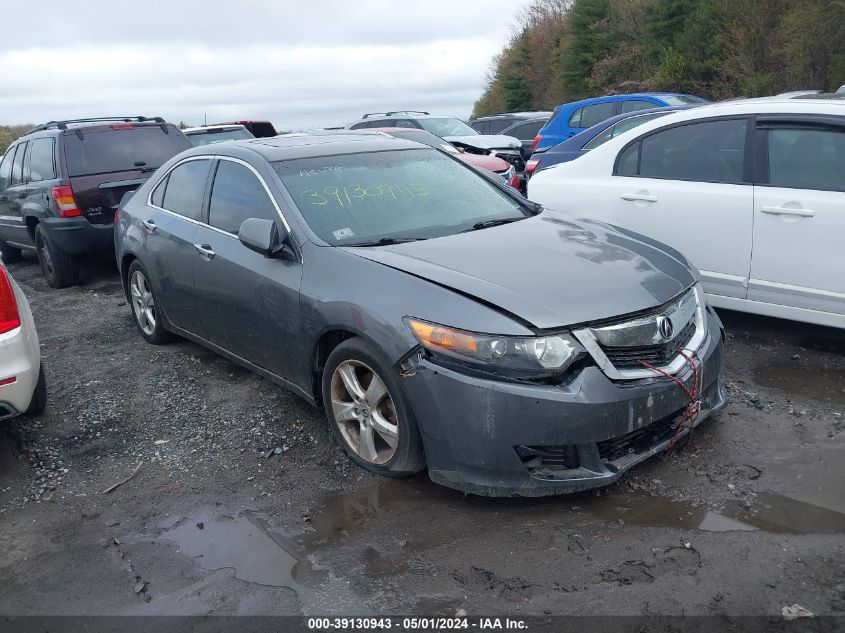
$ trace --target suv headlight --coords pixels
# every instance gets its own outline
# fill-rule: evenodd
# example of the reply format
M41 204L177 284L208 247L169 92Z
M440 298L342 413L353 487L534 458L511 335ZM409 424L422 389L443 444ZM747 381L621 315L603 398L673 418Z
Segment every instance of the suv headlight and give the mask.
M462 361L490 373L502 373L516 377L542 377L562 374L576 361L587 353L573 337L565 333L536 337L515 337L473 333L406 317L406 323L421 345L432 354Z

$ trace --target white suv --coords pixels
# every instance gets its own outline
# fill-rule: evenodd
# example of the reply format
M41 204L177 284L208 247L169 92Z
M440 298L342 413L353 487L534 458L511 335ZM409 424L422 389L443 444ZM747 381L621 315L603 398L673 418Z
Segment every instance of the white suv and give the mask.
M40 413L46 405L46 383L41 362L39 342L30 308L26 298L5 267L0 263L0 420L23 413Z
M845 101L834 96L814 95L809 98L765 98L713 104L660 117L608 141L578 159L543 170L529 181L528 198L547 207L578 216L589 215L649 236L675 247L700 269L709 301L714 306L837 327L845 328Z

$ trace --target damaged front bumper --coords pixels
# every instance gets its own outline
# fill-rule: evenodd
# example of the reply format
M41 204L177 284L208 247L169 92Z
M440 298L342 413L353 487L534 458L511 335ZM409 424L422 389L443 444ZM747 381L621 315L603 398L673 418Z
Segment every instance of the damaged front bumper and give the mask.
M627 469L664 449L725 405L720 376L723 360L723 336L720 322L711 309L705 309L705 336L695 355L700 384L701 412L679 432L675 433L689 398L677 384L663 376L613 381L597 366L586 367L567 385L553 386L498 381L467 375L421 358L403 382L423 437L430 477L436 482L465 492L489 496L540 496L585 490L614 483ZM674 375L691 388L695 377L692 368L686 366Z

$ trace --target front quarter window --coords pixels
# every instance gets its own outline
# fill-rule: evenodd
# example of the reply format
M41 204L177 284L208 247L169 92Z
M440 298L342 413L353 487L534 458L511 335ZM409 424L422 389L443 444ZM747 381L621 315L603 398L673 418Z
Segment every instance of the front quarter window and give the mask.
M480 223L518 220L533 214L533 210L470 168L436 150L423 148L287 160L272 164L308 225L326 243L337 246L370 244L383 240L412 240L439 237L471 229Z

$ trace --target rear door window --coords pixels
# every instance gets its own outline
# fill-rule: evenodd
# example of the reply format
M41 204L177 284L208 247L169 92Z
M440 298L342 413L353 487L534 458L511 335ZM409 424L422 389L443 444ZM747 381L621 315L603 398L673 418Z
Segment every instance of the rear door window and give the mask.
M168 177L163 197L162 208L190 219L198 221L201 219L204 194L209 172L211 161L207 159L185 161L171 171Z
M209 225L237 236L243 220L251 218L275 220L278 216L274 206L262 184L252 171L241 164L225 160L220 160L212 187L209 208Z
M824 129L798 128L799 129L778 128L768 130L768 156L769 184L778 187L845 192L845 130L832 128Z
M576 127L589 128L613 116L615 104L614 102L609 102L585 106L581 108L582 112L580 116L580 124L572 127Z
M18 144L12 167L11 185L19 184L23 182L23 168L24 158L28 144L28 142Z
M51 138L40 138L32 141L29 169L30 175L29 179L33 182L56 179L56 174L54 156L54 140Z
M397 119L395 123L394 127L398 127L414 129L419 129L417 125L411 120L407 119Z
M70 177L141 169L156 169L176 154L193 146L189 140L173 126L169 126L166 133L160 125L130 126L119 124L110 129L90 131L81 130L81 140L74 130L66 131L64 138L64 148L68 172Z

